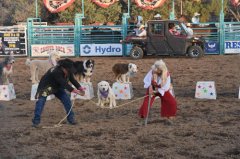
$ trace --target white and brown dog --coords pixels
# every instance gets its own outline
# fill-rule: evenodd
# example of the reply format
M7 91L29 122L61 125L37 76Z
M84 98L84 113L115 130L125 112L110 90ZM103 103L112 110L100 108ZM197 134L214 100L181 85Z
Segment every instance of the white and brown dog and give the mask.
M138 70L137 65L132 63L126 64L125 64L118 63L113 66L112 70L115 75L116 80L117 82L130 83L130 77L134 76L137 72Z
M4 61L0 63L0 85L8 85L9 83L9 77L12 75L13 71L12 66L15 61L15 59L13 55L14 54L10 54L10 56L6 56L4 59Z
M32 83L34 84L39 83L39 78L38 78L40 70L41 71L45 73L45 72L50 68L57 65L57 62L60 58L59 54L55 52L51 52L50 54L49 52L49 56L48 60L33 60L27 59L25 64L29 66L30 67L31 79Z
M106 81L102 81L98 83L98 88L97 92L98 100L98 105L101 107L105 107L107 105L111 109L115 107L116 107L116 100L115 95L111 87L110 88L110 84Z
M91 81L91 76L92 76L95 63L94 60L88 59L89 60L79 61L74 62L74 66L76 70L75 77L78 82L85 82L90 83Z

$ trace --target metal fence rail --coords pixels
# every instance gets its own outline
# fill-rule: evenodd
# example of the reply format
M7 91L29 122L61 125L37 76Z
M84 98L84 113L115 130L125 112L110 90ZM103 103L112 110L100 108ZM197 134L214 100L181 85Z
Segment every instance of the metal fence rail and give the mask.
M41 19L37 18L29 18L28 21L27 34L28 32L28 49L30 57L31 55L31 45L57 44L69 44L74 45L74 56L81 56L81 52L80 45L83 44L95 45L99 44L109 44L107 45L116 44L122 45L123 55L127 55L131 47L130 45L122 44L119 42L122 40L132 31L135 26L129 26L127 20L130 16L124 14L122 21L122 25L106 26L108 25L98 26L87 25L82 25L82 15L76 15L75 20L75 25L61 26L49 26L45 23L41 22ZM205 50L206 54L222 54L219 47L225 45L225 41L240 41L240 22L225 22L223 27L224 31L223 33L221 29L219 22L210 22L208 23L202 23L195 25L193 24L192 28L194 32L194 36L203 37L205 41ZM215 50L210 48L214 46Z

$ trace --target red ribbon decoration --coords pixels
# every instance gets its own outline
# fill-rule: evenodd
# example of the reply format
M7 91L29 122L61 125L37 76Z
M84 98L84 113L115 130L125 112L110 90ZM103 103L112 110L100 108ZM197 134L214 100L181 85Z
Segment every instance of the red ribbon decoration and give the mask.
M92 0L92 2L93 2L100 6L104 8L108 8L108 7L113 4L118 0Z
M161 6L164 4L166 0L135 0L135 2L137 5L138 6L144 9L148 10L152 10Z
M63 11L72 4L75 0L44 0L44 4L47 9L52 13L57 13Z

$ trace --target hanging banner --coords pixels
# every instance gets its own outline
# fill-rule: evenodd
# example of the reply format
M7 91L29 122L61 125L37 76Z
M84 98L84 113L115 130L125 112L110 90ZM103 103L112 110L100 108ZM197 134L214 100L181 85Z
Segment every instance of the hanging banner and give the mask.
M74 53L74 44L47 44L43 45L35 44L36 45L31 45L32 55L32 57L38 57L49 56L48 53L54 51L52 52L56 52L61 56L72 56L76 55Z
M26 55L25 35L25 33L11 32L10 32L6 32L4 33L0 33L0 56L3 55L10 55L8 54L13 53L15 55Z
M166 0L135 0L135 2L137 5L138 6L144 9L148 10L152 10L159 7L163 5Z
M225 54L239 54L240 52L240 41L225 41Z
M80 52L81 56L121 56L123 55L123 51L122 44L117 44L119 43L114 44L112 43L110 44L80 44L80 50L81 50Z
M93 2L100 6L104 8L108 8L108 7L113 4L118 0L92 0L92 2Z
M205 42L205 47L204 45L205 53L215 54L213 53L219 53L220 45L219 47L219 42L215 41L207 41L209 42Z
M75 0L44 0L44 4L47 9L52 13L57 13L63 11L72 4Z

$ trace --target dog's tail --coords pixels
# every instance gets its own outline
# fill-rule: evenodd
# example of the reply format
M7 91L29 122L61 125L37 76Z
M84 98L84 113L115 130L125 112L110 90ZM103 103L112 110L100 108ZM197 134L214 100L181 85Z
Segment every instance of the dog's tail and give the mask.
M25 63L27 66L30 66L31 61L28 57Z

